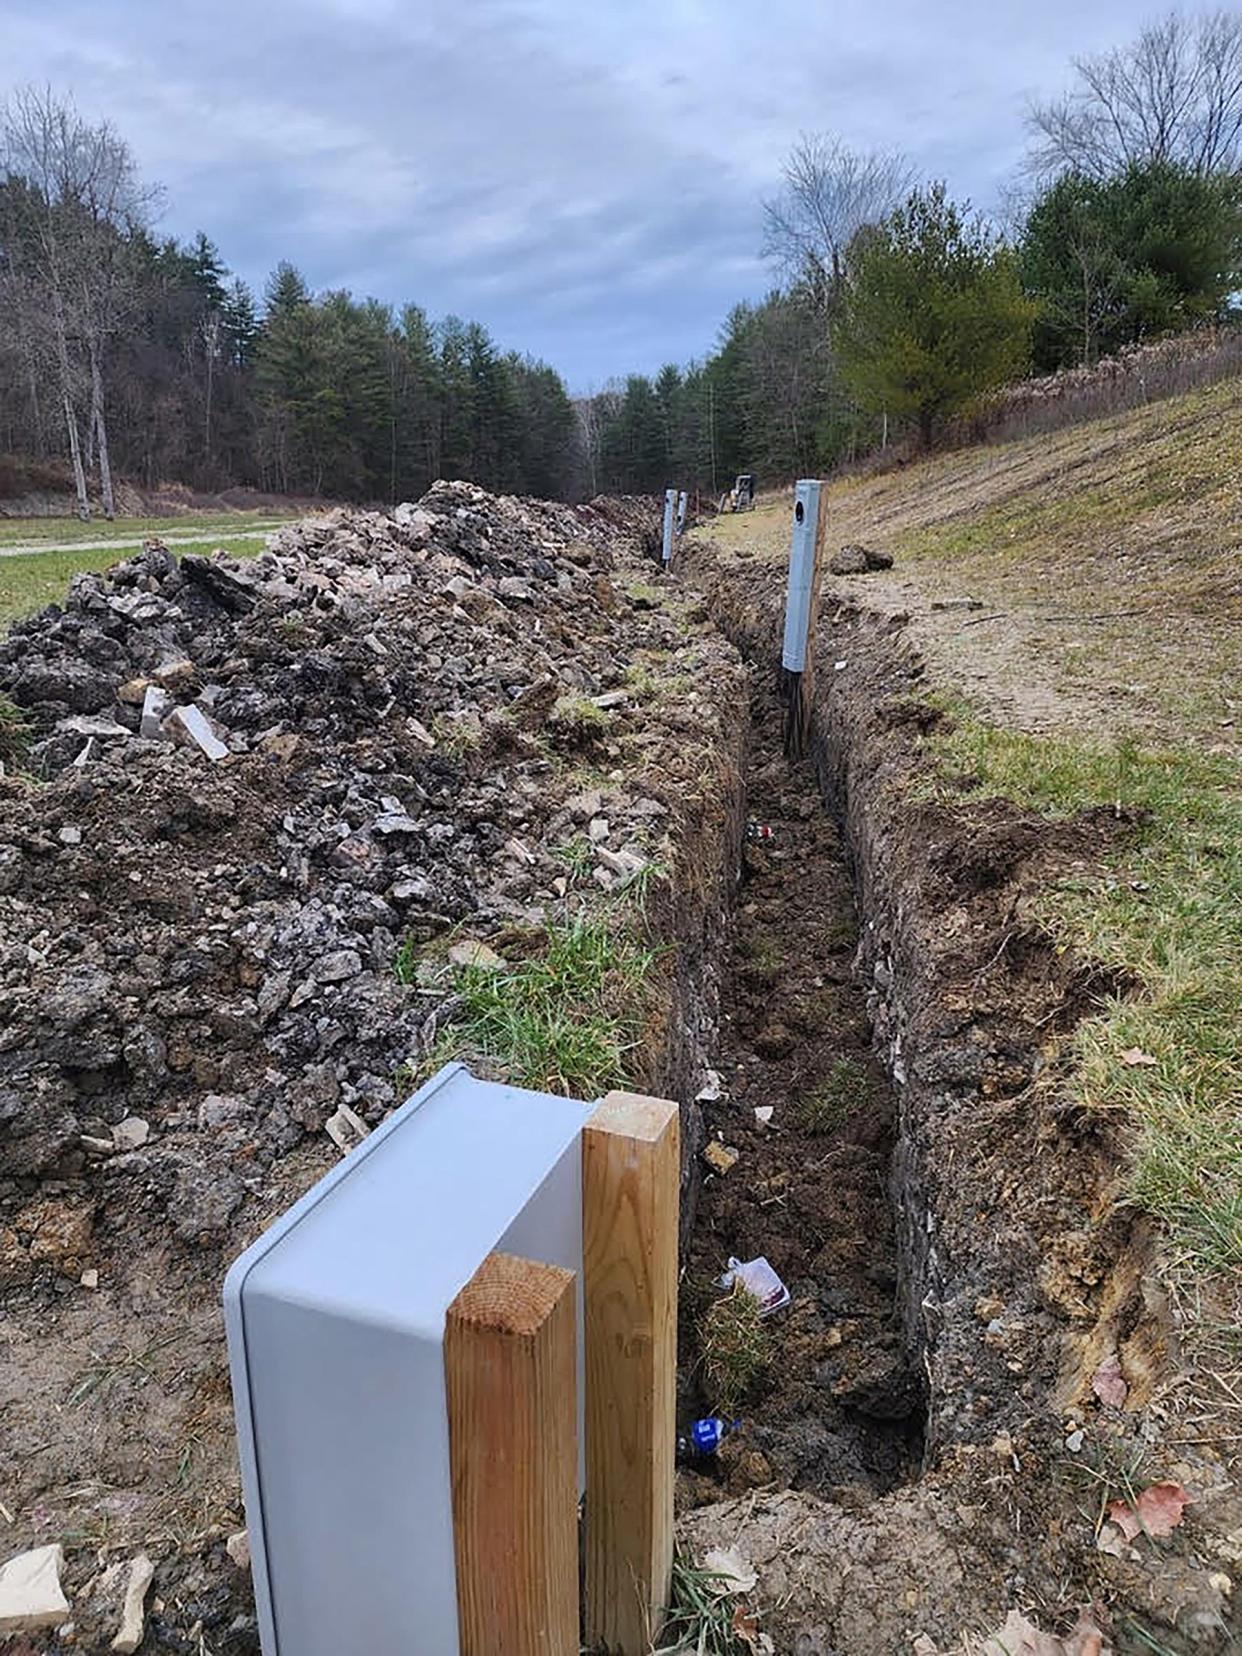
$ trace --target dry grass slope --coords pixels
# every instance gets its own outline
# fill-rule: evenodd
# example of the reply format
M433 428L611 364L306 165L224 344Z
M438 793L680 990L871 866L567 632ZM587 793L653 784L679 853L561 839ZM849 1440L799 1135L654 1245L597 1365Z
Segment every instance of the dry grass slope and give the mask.
M859 540L894 554L892 573L834 585L833 591L909 617L909 636L929 661L929 680L947 688L954 729L928 743L932 788L1003 796L1054 816L1099 803L1135 807L1145 824L1097 878L1046 894L1042 919L1059 944L1123 970L1143 986L1136 995L1103 1004L1077 1031L1066 1084L1087 1106L1110 1113L1130 1147L1127 1198L1162 1220L1172 1278L1188 1288L1206 1273L1224 1286L1242 1263L1242 870L1242 796L1237 768L1242 691L1242 378L1049 436L943 455L894 473L832 485L831 545ZM781 497L750 516L723 519L711 533L781 571L787 551L788 502ZM968 596L983 605L977 611L935 611L933 603Z

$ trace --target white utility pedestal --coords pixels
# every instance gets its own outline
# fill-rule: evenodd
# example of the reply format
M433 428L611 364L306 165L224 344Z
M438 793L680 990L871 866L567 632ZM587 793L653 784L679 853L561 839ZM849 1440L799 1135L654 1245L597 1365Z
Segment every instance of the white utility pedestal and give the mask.
M581 1132L595 1105L477 1080L460 1064L443 1069L274 1224L229 1270L224 1290L234 1401L263 1656L456 1656L459 1650L449 1441L443 1347L446 1309L490 1253L499 1250L574 1271L578 1281L579 1415L582 1409L582 1255Z

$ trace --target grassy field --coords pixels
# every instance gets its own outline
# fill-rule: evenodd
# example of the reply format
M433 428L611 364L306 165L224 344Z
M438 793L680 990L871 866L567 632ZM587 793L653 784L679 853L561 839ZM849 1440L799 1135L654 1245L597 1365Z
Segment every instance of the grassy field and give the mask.
M114 528L116 544L107 548L85 549L61 548L44 552L0 555L0 625L63 600L72 576L82 571L101 571L136 552L145 536L156 534L168 539L178 557L187 552L206 554L219 547L231 556L251 556L265 549L267 533L280 521L266 518L255 525L233 513L227 539L212 538L209 524L197 519L175 520L179 533L174 537L167 520L156 520L164 526L140 528L149 520L129 519L110 525L77 525L84 530ZM0 547L8 526L0 520ZM233 539L242 525L251 532ZM181 534L191 537L201 533L203 538L180 539ZM29 544L25 539L6 544Z
M935 457L887 475L832 484L829 548L856 540L892 552L896 567L883 575L831 581L824 611L845 594L879 610L909 615L908 634L929 662L929 681L949 693L955 729L929 742L932 788L969 774L978 787L1052 816L1116 802L1140 809L1145 824L1099 875L1045 894L1043 922L1065 947L1128 972L1143 986L1138 994L1104 1004L1076 1033L1068 1085L1081 1101L1117 1120L1128 1143L1128 1197L1163 1223L1169 1273L1187 1285L1206 1272L1223 1282L1242 1265L1242 861L1242 381L1234 380L1119 417L1029 440ZM750 514L722 519L708 532L781 575L788 550L789 502L781 498ZM932 604L966 596L983 606L976 611L935 611Z
M213 534L260 533L272 529L296 514L289 513L233 511L156 517L121 517L110 522L98 517L86 522L66 517L0 518L0 548L48 543L57 545L108 540L139 541L150 536L179 539L185 536L206 538Z

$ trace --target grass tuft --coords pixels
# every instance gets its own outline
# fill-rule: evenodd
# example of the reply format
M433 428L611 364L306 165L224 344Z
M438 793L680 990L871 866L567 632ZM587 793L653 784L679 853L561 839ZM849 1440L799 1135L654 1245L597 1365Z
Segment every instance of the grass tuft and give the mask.
M741 1639L735 1629L734 1612L737 1600L728 1589L728 1580L708 1569L695 1566L681 1555L674 1559L671 1588L671 1603L660 1646L653 1656L726 1656L744 1656L754 1645Z
M862 1066L850 1059L842 1057L835 1060L826 1076L812 1091L798 1100L794 1112L795 1123L801 1131L811 1134L824 1134L834 1131L853 1115L864 1099L867 1087L867 1076Z
M0 766L22 768L28 757L31 734L31 727L23 711L9 696L0 691Z
M649 976L657 951L641 946L602 916L592 916L549 927L542 951L504 971L459 968L451 981L461 1000L460 1011L437 1047L437 1062L468 1055L481 1059L519 1085L590 1099L624 1082L626 1057L639 1042Z
M752 1294L736 1286L732 1292L712 1302L700 1320L698 1332L703 1384L712 1407L730 1415L739 1407L768 1366L770 1359L770 1341L759 1303Z
M559 697L553 706L549 716L550 727L577 742L584 743L600 739L610 730L612 723L610 715L585 696L577 693L569 693Z

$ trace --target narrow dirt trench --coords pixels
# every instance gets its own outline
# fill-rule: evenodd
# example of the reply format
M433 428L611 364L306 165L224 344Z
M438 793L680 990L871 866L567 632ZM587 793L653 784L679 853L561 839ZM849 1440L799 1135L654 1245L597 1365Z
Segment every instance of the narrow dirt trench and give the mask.
M892 1090L872 1054L866 997L853 972L858 922L841 837L823 804L810 763L790 764L782 752L782 710L768 675L752 670L746 837L729 966L724 980L720 1042L714 1059L720 1097L703 1101L709 1142L739 1155L727 1172L706 1171L682 1284L682 1418L718 1412L742 1421L716 1458L691 1463L683 1472L681 1498L685 1506L771 1482L808 1489L849 1507L860 1505L919 1474L923 1417L922 1375L907 1361L896 1307L897 1253L888 1181L895 1117ZM710 1306L722 1296L718 1281L731 1256L743 1261L764 1256L785 1282L793 1303L764 1321L763 1368L732 1397L713 1382ZM755 1113L771 1107L766 1125Z

